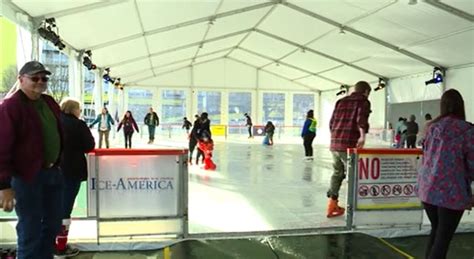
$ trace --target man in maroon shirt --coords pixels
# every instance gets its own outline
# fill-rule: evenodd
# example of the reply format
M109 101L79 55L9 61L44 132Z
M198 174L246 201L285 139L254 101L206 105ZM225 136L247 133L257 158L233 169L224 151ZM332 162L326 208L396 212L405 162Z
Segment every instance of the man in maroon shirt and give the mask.
M329 199L327 211L327 217L333 217L343 215L345 210L338 205L338 199L340 186L345 177L345 170L347 163L347 148L362 148L365 143L365 134L368 132L369 126L368 120L370 112L370 103L368 99L371 89L370 85L364 81L358 81L355 86L355 90L352 94L337 101L330 122L331 139L330 150L333 156L333 164L334 172L331 178L330 187L327 193Z
M39 61L29 61L20 69L18 78L21 88L10 97L5 99L0 106L0 120L2 124L0 128L0 137L2 141L0 147L0 192L1 196L0 205L7 212L15 209L18 218L17 229L17 259L31 258L52 259L56 235L60 231L62 216L62 190L64 181L61 170L58 165L61 156L63 135L59 119L61 109L51 96L45 94L50 73Z

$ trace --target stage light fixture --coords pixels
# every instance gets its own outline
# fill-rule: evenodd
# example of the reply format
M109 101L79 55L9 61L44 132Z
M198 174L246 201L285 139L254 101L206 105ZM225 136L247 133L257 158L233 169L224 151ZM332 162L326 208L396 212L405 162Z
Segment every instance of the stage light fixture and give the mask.
M379 81L377 86L374 90L374 91L378 91L385 88L386 86L386 85L385 81L381 78L379 78Z
M434 67L433 71L433 75L431 80L425 81L425 85L433 84L437 84L443 82L443 71L438 67Z
M85 52L84 50L83 61L83 65L89 70L93 70L97 68L98 67L94 64L93 63L91 59L92 54L91 50L86 50Z
M342 95L347 93L349 89L349 86L345 85L341 85L340 88L341 90L340 91L336 93L336 96Z
M97 68L95 64L93 64L90 58L86 56L84 56L83 59L83 65L89 70L93 70Z
M114 82L115 87L116 86L119 86L121 83L120 84L121 78L116 78Z
M59 50L63 50L66 46L65 45L62 41L59 35L58 31L58 27L57 27L55 22L55 18L48 18L41 22L40 26L37 30L38 34L43 38L48 41L52 42ZM54 30L52 29L55 28Z

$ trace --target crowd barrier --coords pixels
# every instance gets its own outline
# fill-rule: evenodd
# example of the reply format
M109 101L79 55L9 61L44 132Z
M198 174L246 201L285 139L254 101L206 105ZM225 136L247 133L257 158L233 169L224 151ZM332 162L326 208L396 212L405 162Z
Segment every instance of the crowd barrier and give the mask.
M101 237L110 237L144 235L174 235L178 237L186 237L188 233L188 189L187 150L127 149L97 149L88 155L89 178L88 183L88 218L94 218L97 222L97 244ZM141 220L148 224L145 229L140 229ZM132 226L127 229L127 224L122 222L127 222ZM156 224L151 224L152 220Z
M417 169L421 161L422 150L416 149L369 149L352 149L348 150L348 166L347 170L348 180L347 213L347 228L352 229L362 227L375 226L412 225L421 227L423 220L423 210L415 191L415 187L417 179Z
M87 183L87 219L97 221L97 231L96 235L97 243L105 237L154 236L174 236L179 239L188 237L188 175L186 159L187 149L156 150L152 149L98 149L88 155L89 177ZM399 226L421 228L424 223L424 213L415 192L415 186L417 178L417 169L421 161L422 151L418 149L380 149L369 148L365 149L348 149L348 161L347 165L348 187L345 230L353 230L371 228L380 229ZM14 220L14 214L0 214L0 229L2 222ZM462 223L472 223L472 217L464 217ZM1 230L0 241L4 238Z

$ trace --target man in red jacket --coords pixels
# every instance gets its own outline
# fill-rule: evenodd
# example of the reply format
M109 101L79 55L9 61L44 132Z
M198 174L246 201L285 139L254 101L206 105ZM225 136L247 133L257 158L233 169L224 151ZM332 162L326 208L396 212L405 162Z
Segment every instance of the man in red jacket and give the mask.
M333 217L343 215L345 210L338 205L338 199L340 186L345 177L345 169L347 165L347 148L362 148L365 143L365 136L369 128L368 120L370 112L370 103L368 99L371 89L370 85L364 81L358 81L355 86L355 90L352 94L337 101L330 121L331 140L330 147L330 151L332 152L334 173L331 178L330 187L327 193L327 197L329 198L327 212L327 217Z
M58 166L62 150L63 136L59 120L60 108L52 97L44 94L47 88L50 72L38 61L29 61L21 68L19 74L20 89L9 98L5 99L0 106L0 120L2 124L0 128L0 138L3 142L0 146L0 191L3 197L0 204L4 211L11 211L14 207L18 217L17 230L18 242L17 258L40 258L49 259L53 257L55 238L61 227L62 213L62 191L64 179L61 171Z

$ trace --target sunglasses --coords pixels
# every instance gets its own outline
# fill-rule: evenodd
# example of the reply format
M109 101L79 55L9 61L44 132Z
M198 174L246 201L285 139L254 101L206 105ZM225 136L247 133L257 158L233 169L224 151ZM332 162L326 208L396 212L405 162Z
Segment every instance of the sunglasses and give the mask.
M45 83L49 81L50 78L48 77L43 77L33 76L35 77L25 76L28 78L32 81L36 83L40 80L43 82L45 82Z

